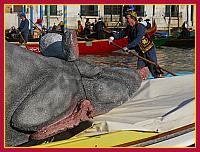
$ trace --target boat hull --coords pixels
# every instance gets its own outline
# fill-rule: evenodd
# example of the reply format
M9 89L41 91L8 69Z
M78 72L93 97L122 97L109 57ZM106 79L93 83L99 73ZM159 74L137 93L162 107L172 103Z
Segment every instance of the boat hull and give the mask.
M101 40L87 41L83 41L78 43L79 49L80 54L93 54L106 53L118 50L119 48L115 46L108 43L107 39L105 40ZM127 45L128 43L128 42L127 38L125 38L118 40L114 40L114 43L119 45L123 47Z
M168 46L171 47L169 46L174 47L182 47L189 46L187 47L192 46L194 47L195 45L195 39L173 39L169 41L167 41L164 45L164 46Z

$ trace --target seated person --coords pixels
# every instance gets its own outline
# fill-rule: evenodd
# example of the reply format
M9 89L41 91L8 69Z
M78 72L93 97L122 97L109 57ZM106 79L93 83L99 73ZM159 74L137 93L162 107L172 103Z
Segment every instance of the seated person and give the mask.
M181 29L180 36L177 38L182 39L189 39L190 37L190 32L185 26L185 21L184 24L183 24Z
M16 31L15 26L13 26L9 29L9 33L8 31L9 35L8 33L9 38L15 38L15 37L17 33L17 29Z

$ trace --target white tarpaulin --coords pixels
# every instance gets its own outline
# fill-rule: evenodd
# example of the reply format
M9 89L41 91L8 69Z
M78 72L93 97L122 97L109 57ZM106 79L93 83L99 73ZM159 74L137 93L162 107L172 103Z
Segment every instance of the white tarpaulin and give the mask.
M168 77L169 78L151 79L142 82L142 84L138 91L135 93L134 98L128 101L124 104L110 111L109 113L95 117L94 119L93 126L90 128L86 129L82 135L92 135L105 133L122 130L132 130L164 132L184 126L195 122L195 75L193 74L189 74L191 75Z

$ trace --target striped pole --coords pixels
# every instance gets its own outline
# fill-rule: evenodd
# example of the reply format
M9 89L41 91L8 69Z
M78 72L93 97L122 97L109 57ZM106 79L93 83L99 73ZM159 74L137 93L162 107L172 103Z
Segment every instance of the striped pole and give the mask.
M47 5L47 29L51 28L50 27L50 5Z
M43 20L43 7L44 6L40 5L40 19ZM41 37L42 36L42 32L40 32ZM42 23L40 25L42 28Z
M64 25L64 34L66 32L67 28L67 5L65 5L63 6L64 12L64 17L63 15Z
M30 8L30 20L33 21L33 5L31 5ZM32 35L33 33L33 23L31 21L30 27Z
M44 20L43 19L43 7L44 6L40 5L40 19Z
M25 5L22 5L22 13L25 13Z

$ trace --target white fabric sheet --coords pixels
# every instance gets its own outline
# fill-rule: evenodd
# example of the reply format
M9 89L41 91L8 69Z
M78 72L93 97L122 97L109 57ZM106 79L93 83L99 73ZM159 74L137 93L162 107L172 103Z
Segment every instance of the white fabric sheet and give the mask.
M168 77L169 78L152 79L143 81L141 86L139 90L135 93L134 98L128 101L124 104L110 111L109 113L95 117L92 127L85 130L83 134L87 136L88 135L93 135L111 132L122 130L129 130L150 131L163 132L178 128L195 122L195 75L193 74L189 74L191 75Z

